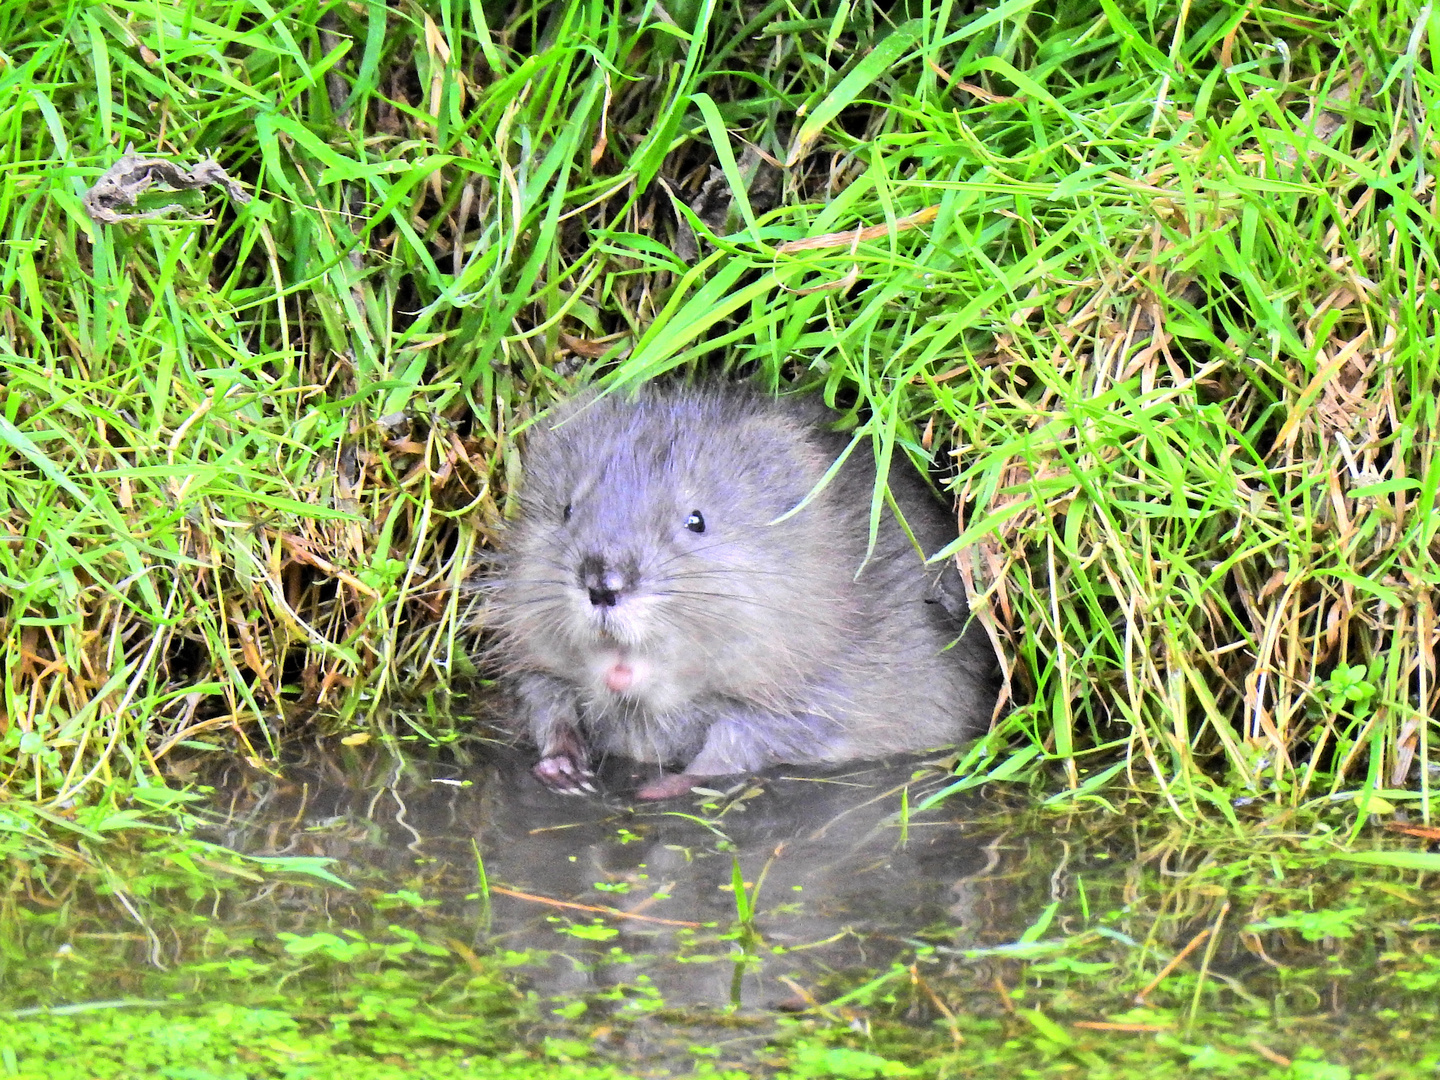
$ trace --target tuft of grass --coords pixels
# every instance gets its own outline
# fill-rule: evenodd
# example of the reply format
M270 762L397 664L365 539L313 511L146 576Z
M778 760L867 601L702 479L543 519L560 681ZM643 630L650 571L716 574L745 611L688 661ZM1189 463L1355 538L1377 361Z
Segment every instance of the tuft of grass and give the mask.
M0 588L5 671L0 760L6 791L56 807L147 779L177 745L271 754L297 722L349 729L397 686L438 685L469 668L463 584L518 482L517 436L537 408L600 376L626 384L684 366L819 390L889 456L946 461L963 528L953 549L1006 664L1001 740L1062 764L1073 787L1095 747L1123 748L1129 779L1188 815L1259 797L1286 808L1365 793L1359 812L1413 798L1429 814L1435 729L1436 441L1434 70L1427 6L1369 1L1304 7L1211 0L1186 5L1002 3L978 10L941 0L904 5L556 0L510 9L494 4L15 2L0 9ZM211 153L255 195L247 205L192 191L171 217L100 227L84 213L83 193L130 145L189 166Z

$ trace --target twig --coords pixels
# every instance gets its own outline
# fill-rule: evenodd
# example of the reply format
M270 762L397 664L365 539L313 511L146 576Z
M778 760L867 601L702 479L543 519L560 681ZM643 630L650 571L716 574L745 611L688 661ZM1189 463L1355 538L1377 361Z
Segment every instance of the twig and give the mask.
M1135 1001L1136 1005L1146 1005L1146 997L1192 952L1211 934L1211 928L1207 927L1201 931L1176 955L1170 960L1145 988L1136 995Z
M693 928L700 928L703 924L696 922L667 919L624 911L616 908L568 902L491 885L490 892L515 898L562 908L592 912L660 924Z

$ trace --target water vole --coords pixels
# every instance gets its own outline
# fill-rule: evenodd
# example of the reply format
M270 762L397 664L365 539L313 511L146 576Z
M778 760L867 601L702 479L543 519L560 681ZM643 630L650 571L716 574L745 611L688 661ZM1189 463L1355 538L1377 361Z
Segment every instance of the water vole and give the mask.
M488 610L523 723L541 752L534 774L557 791L589 789L591 754L610 754L684 768L641 787L640 798L663 798L685 792L700 778L753 771L772 764L838 761L937 746L974 733L988 721L994 704L993 654L977 626L962 635L965 611L957 573L928 567L887 507L867 562L875 463L869 453L855 452L820 493L796 511L834 463L846 440L825 430L826 411L813 403L768 397L728 383L689 388L676 384L581 398L530 430L525 451L519 518L506 530L504 564ZM954 523L907 462L899 462L888 477L895 501L927 555L955 538Z

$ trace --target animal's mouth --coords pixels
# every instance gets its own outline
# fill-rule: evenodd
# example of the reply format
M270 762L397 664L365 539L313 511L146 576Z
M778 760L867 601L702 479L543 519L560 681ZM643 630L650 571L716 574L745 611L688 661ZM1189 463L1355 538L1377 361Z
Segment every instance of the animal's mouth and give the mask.
M592 628L594 632L594 644L602 649L623 649L629 642L630 635L623 632L625 628L621 622L611 617L602 617L593 621Z
M595 644L600 647L622 649L634 647L644 639L644 612L632 601L607 608L589 607L587 621L594 636Z
M586 664L589 679L604 693L618 697L633 697L644 694L652 673L652 666L646 657L634 653L623 646L612 644L596 650L590 656Z
M622 695L629 691L634 683L636 675L634 667L623 657L618 657L605 668L603 675L605 687L613 693Z

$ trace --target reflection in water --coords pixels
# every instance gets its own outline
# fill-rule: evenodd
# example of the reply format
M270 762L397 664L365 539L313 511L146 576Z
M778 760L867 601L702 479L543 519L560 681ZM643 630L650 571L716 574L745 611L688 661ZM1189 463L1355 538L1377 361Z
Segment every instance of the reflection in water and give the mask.
M910 763L771 777L703 820L688 805L617 810L553 795L515 768L499 773L501 792L479 830L491 881L520 891L695 924L693 929L632 919L610 920L621 934L590 952L596 963L589 969L551 968L556 978L591 989L634 983L643 972L670 1005L732 1005L766 1010L794 1002L828 973L883 967L919 932L960 918L954 885L986 861L950 814L901 823L899 812L915 766ZM501 941L513 947L555 948L556 913L532 902L496 897L494 927ZM735 873L737 865L747 893L736 906ZM748 928L740 924L745 903L754 908ZM580 912L566 911L567 921L590 924Z
M306 1005L350 1023L363 997L388 994L394 972L437 992L414 1005L437 1022L456 1022L447 1003L458 993L472 1009L665 1068L691 1062L690 1047L717 1048L722 1063L764 1058L766 1041L817 1026L951 1044L1027 1031L1037 1008L1080 1031L1180 1031L1200 1005L1215 1011L1209 1027L1280 1047L1288 1036L1265 1017L1348 1024L1347 1037L1433 997L1433 922L1426 893L1397 878L1383 884L1400 905L1382 937L1302 934L1355 917L1376 889L1295 846L1282 878L1277 844L1259 855L1264 882L1234 881L1252 853L1213 831L1110 813L1012 807L956 799L923 815L903 813L946 780L943 771L908 762L772 775L722 796L633 805L626 795L638 781L617 761L601 774L604 796L556 796L529 776L530 757L488 744L474 762L464 746L427 760L372 748L318 754L277 774L247 773L233 759L215 783L209 840L258 855L328 856L354 890L324 885L294 869L259 879L234 862L235 885L194 888L195 878L112 850L104 892L32 874L30 891L0 919L0 1005L34 1007L121 998L224 1002L230 987L305 979ZM362 944L361 958L330 961L304 949L317 939ZM528 1005L493 974L487 955L500 955L535 998Z
M1407 1004L1397 985L1334 977L1333 955L1363 967L1367 960L1342 937L1323 945L1282 932L1259 937L1249 926L1267 903L1348 909L1351 884L1320 862L1304 881L1274 879L1265 899L1226 882L1248 856L1170 818L1039 809L954 798L924 814L905 814L949 778L916 760L772 774L721 796L637 804L626 796L649 777L616 760L601 771L599 796L558 796L530 777L533 756L488 743L475 761L399 759L382 750L355 751L217 785L218 804L231 808L215 839L232 848L264 854L328 855L360 891L278 887L268 896L280 930L350 929L377 941L406 921L428 940L506 957L538 1005L542 1034L577 1038L631 1061L679 1067L694 1045L717 1048L724 1062L748 1061L800 1023L842 1024L864 1034L901 1020L908 1034L957 1045L987 1023L994 1038L1024 1028L1033 1009L1099 1030L1180 1031L1203 1000L1221 1018L1217 1031L1259 1019L1326 1012L1329 1021L1345 1016L1353 994L1366 1012ZM1417 988L1425 972L1406 971Z
M543 997L582 995L593 1004L638 1021L653 1009L738 1009L739 1017L805 1006L834 997L827 984L864 979L912 951L925 934L954 946L976 914L967 879L988 867L988 852L967 833L960 800L913 817L904 811L946 780L944 772L913 760L808 771L783 770L717 798L692 797L661 804L633 803L622 795L562 796L531 778L528 757L500 748L475 768L409 761L381 779L372 770L390 760L377 754L365 767L340 770L335 762L288 770L283 781L252 778L225 797L233 809L221 842L246 851L333 855L340 877L383 878L393 889L423 879L420 891L446 914L474 918L474 945L536 954L524 974ZM640 779L616 761L601 771L600 786L607 793L630 791ZM477 848L489 888L488 914L478 887ZM745 895L736 902L737 867Z

